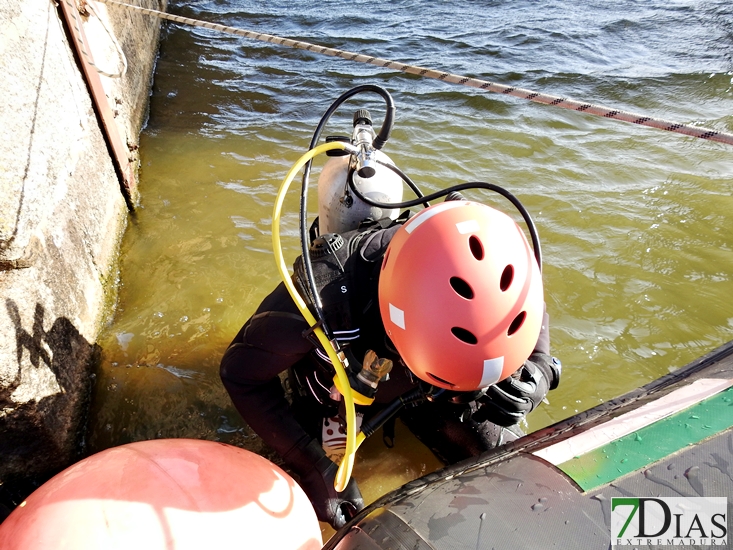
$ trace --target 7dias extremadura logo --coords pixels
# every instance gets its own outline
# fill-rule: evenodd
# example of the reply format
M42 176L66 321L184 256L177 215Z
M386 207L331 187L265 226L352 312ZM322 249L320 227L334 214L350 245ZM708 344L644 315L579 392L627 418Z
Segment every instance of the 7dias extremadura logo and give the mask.
M619 498L613 497L612 502L611 531L612 545L617 546L631 545L636 546L708 546L727 547L727 497L695 498L651 498L631 497Z

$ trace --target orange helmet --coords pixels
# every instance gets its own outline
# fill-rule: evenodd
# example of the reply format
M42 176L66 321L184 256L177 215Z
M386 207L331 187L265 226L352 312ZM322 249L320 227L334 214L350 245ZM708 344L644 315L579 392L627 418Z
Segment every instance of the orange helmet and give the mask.
M450 201L434 205L418 213L396 232L384 256L379 281L379 302L381 316L387 333L410 370L421 379L435 386L458 391L473 391L503 380L519 369L532 352L539 336L544 310L543 286L539 269L531 248L519 226L507 215L483 204L467 201Z

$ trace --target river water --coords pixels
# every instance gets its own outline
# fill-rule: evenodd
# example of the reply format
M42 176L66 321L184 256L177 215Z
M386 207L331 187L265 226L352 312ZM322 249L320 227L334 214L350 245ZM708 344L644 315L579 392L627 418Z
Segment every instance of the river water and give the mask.
M733 147L498 95L192 27L165 23L151 98L149 120L141 138L140 207L128 226L121 253L119 303L100 341L102 355L90 424L89 451L155 437L192 437L224 441L269 455L233 409L218 379L218 363L227 344L278 279L271 249L271 212L276 191L291 165L304 153L320 116L340 94L359 84L381 84L393 95L398 109L394 132L384 151L426 191L465 181L482 180L500 184L519 197L535 218L543 245L545 284L554 353L564 362L563 381L544 406L530 415L527 430L535 430L603 402L684 365L731 339L733 327ZM587 1L581 4L549 0L288 2L241 0L174 0L168 8L173 13L516 86L677 121L733 132L733 7L728 0ZM439 466L437 462L406 435L398 433L398 449L386 451L378 440L357 457L357 474L369 501L390 488ZM380 125L384 110L377 99L364 95L329 122L327 133L349 133L352 110L367 106ZM286 201L283 228L286 259L291 262L298 253L296 192ZM475 193L469 196L512 212L499 196ZM385 452L391 452L389 468L379 469Z

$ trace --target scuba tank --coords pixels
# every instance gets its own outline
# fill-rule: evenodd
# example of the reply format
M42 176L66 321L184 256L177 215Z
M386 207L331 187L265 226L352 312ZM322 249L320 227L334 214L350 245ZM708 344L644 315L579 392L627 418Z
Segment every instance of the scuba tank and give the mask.
M394 165L390 158L379 150L368 147L365 154L352 154L339 150L331 153L318 178L319 234L347 232L358 228L360 223L366 220L374 221L385 218L395 219L399 213L399 208L383 208L366 203L349 189L349 182L366 198L380 203L398 203L402 201L403 191L402 178L384 164ZM353 115L354 131L351 139L340 136L328 137L327 141L341 141L350 142L357 147L364 144L371 144L376 134L373 129L371 116L366 109L360 109Z

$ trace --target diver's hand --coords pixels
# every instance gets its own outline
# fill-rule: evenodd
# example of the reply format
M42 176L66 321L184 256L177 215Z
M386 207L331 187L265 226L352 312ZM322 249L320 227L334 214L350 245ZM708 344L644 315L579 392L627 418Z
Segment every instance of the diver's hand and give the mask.
M319 520L330 524L336 529L340 528L364 507L364 502L356 481L352 478L343 492L337 492L334 487L334 482L338 469L337 465L328 458L319 442L313 439L304 439L294 446L283 458L299 477L301 487L309 498Z
M355 479L351 478L344 491L338 493L334 487L334 480L339 467L325 456L318 461L311 471L301 477L300 484L303 489L310 499L319 520L327 522L336 529L342 527L364 507L363 499Z
M552 382L540 367L531 361L526 361L516 374L488 388L485 395L479 399L480 406L472 418L478 422L488 421L498 425L507 427L518 423L530 412L535 409L545 397L550 388Z

